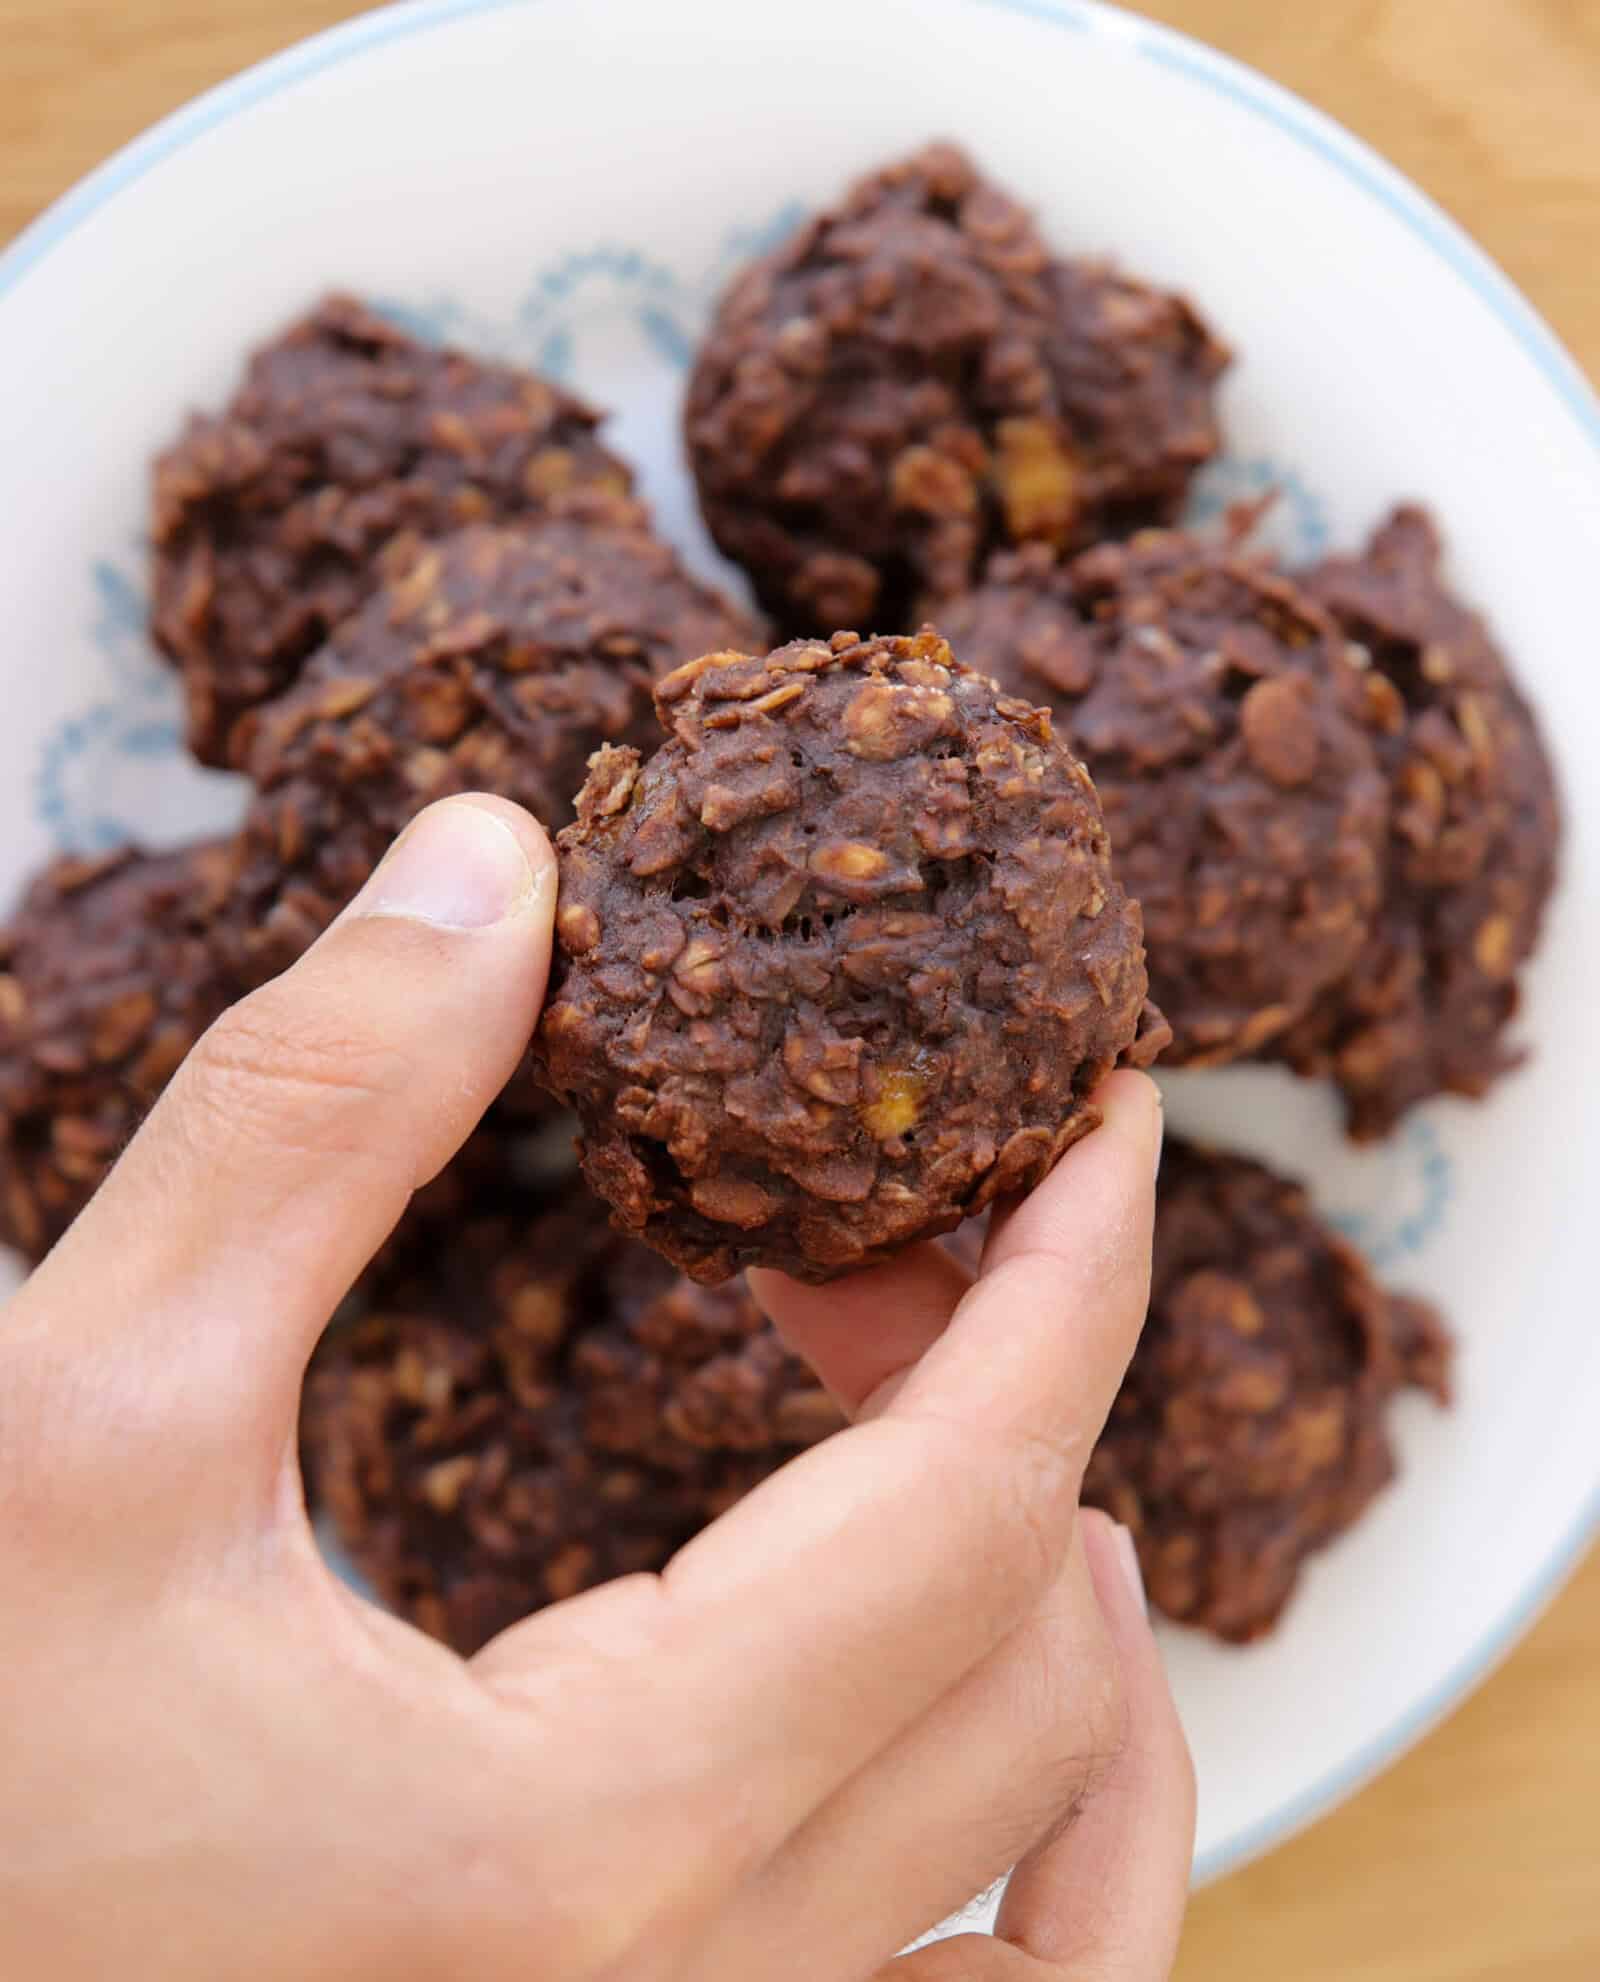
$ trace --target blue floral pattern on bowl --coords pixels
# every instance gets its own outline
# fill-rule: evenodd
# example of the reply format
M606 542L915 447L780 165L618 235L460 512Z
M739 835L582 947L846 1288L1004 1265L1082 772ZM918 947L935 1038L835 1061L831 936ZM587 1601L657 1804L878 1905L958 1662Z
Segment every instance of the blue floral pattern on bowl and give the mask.
M1263 457L1224 456L1208 464L1194 480L1183 520L1191 527L1202 528L1219 524L1235 506L1266 505L1249 537L1250 544L1269 549L1290 566L1308 565L1326 554L1330 535L1325 504L1293 466Z
M184 711L178 676L155 655L148 633L146 591L140 571L143 550L136 546L124 559L102 558L89 571L89 638L102 663L109 690L60 723L43 744L34 777L35 813L60 850L95 854L139 837L152 843L230 829L241 805L242 781L202 770L183 749Z
M1444 1224L1454 1191L1454 1163L1426 1109L1410 1114L1389 1146L1386 1173L1368 1209L1333 1215L1332 1222L1379 1272L1385 1272L1420 1253Z

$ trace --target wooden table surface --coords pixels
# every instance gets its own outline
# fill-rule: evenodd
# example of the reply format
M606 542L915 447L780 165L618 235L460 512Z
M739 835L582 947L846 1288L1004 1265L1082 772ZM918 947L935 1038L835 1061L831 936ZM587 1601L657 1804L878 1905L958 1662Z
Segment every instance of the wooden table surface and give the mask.
M1412 1755L1314 1831L1196 1898L1177 1975L1187 1982L1598 1982L1600 1951L1600 1554L1595 1555L1502 1671ZM1252 62L1366 136L1464 223L1544 311L1594 377L1600 370L1600 0L1150 0L1143 10ZM0 240L6 239L108 152L190 95L299 37L363 9L337 0L0 0L5 89L0 98Z

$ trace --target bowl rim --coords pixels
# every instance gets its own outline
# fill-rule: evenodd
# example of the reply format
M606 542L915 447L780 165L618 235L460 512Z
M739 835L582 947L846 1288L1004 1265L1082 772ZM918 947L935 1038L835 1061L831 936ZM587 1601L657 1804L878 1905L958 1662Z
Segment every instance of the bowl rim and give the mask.
M1078 34L1093 35L1228 99L1238 110L1286 135L1398 219L1422 246L1447 265L1505 329L1600 457L1600 397L1548 323L1484 250L1427 195L1362 139L1282 85L1190 36L1101 0L943 0L949 6L982 6ZM399 0L301 40L199 94L118 149L47 207L0 255L0 303L77 228L153 169L217 126L302 81L375 49L473 17L542 5L545 0ZM1193 1883L1206 1884L1286 1841L1359 1790L1428 1734L1506 1658L1562 1588L1600 1532L1600 1467L1594 1485L1568 1529L1555 1541L1494 1625L1424 1696L1270 1814L1238 1829L1195 1860Z

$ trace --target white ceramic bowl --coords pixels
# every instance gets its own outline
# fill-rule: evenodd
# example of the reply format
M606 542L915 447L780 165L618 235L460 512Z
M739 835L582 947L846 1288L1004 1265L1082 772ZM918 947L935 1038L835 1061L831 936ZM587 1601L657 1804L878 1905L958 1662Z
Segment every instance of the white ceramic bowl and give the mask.
M1063 248L1113 251L1139 273L1191 289L1241 354L1224 393L1231 459L1207 477L1203 501L1281 480L1280 531L1293 552L1350 542L1397 495L1425 498L1445 520L1460 586L1488 610L1522 666L1561 763L1569 818L1565 876L1522 1026L1538 1057L1486 1105L1430 1104L1386 1147L1358 1156L1342 1142L1329 1095L1263 1071L1172 1082L1176 1118L1303 1170L1394 1278L1442 1299L1463 1335L1459 1406L1446 1418L1418 1402L1398 1414L1405 1476L1354 1535L1318 1562L1280 1633L1247 1653L1172 1633L1170 1659L1200 1768L1200 1877L1259 1852L1351 1791L1444 1713L1510 1645L1580 1551L1600 1507L1600 1308L1590 1218L1600 1197L1600 776L1600 698L1591 589L1600 566L1600 408L1545 326L1471 244L1410 186L1336 126L1250 72L1138 19L1069 0L811 0L793 9L723 0L425 0L366 17L249 72L150 132L70 194L0 260L0 451L6 719L0 730L0 889L8 896L56 843L175 836L232 815L238 792L182 763L171 679L149 656L140 630L146 462L188 406L225 395L247 348L332 283L367 292L460 341L525 355L617 410L613 441L638 461L665 525L704 558L675 436L685 357L712 297L733 263L858 171L938 133L957 137L1032 203Z

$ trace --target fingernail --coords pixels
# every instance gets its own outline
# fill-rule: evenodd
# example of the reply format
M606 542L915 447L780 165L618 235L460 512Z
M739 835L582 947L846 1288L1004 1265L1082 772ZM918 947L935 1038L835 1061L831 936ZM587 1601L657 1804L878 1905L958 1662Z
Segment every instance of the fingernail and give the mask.
M1164 1107L1164 1097L1157 1088L1157 1106L1156 1133L1154 1153L1154 1176L1159 1179L1164 1143L1165 1124Z
M1127 1527L1119 1523L1113 1523L1118 1564L1125 1582L1145 1616L1149 1615L1148 1599L1133 1535Z
M512 828L493 812L464 799L433 804L406 828L351 906L356 916L391 916L419 921L441 928L467 931L489 928L507 917L532 894L536 881L533 865Z

